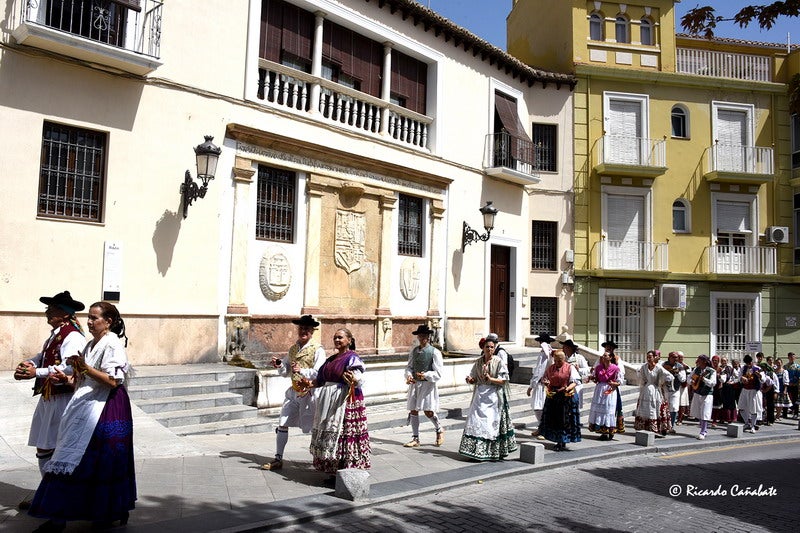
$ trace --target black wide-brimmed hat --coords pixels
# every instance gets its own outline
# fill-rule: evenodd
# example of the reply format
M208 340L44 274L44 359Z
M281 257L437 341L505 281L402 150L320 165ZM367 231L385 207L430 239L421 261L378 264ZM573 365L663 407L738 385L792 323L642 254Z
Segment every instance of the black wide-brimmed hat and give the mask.
M429 328L427 324L421 324L416 330L411 333L414 335L431 335L434 333L433 330Z
M321 324L314 319L312 315L303 315L298 319L292 320L292 323L296 325L301 326L316 328Z
M601 345L601 347L606 348L617 349L618 345L613 341L609 340L604 342Z
M571 339L567 339L563 341L559 341L562 347L564 346L568 346L576 350L578 349L578 345Z
M554 340L548 333L540 333L540 335L539 336L534 338L535 341L542 343L544 342L549 343L555 342L555 338Z
M39 301L49 306L54 306L62 309L71 314L85 309L85 305L81 302L74 300L68 291L59 293L52 297L43 296L39 298Z

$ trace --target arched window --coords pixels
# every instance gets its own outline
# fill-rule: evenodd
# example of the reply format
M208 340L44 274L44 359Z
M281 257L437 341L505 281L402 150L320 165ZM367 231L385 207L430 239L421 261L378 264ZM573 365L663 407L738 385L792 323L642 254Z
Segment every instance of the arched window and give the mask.
M653 45L655 44L653 36L653 24L651 20L647 17L643 17L640 22L640 41L642 45Z
M616 42L621 43L630 43L630 24L629 20L626 16L622 15L617 15L615 23L615 34Z
M689 233L691 230L691 224L690 209L688 201L682 198L674 200L672 208L673 222L673 232L678 233Z
M682 105L676 105L672 107L671 116L672 137L679 138L689 138L689 117L688 112Z
M604 24L603 17L597 12L592 12L589 18L590 39L596 41L604 41Z

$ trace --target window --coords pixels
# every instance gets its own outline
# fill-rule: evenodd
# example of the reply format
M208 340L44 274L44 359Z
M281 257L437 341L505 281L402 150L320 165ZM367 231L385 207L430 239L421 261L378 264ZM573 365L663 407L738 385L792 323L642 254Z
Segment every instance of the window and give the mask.
M401 98L405 103L404 107L420 114L426 114L427 64L393 49L391 61L391 92Z
M717 355L740 359L746 354L746 342L761 341L761 336L759 320L760 314L760 295L748 293L735 293L711 292L711 322L712 326L711 339L712 343L711 352Z
M297 186L297 178L296 173L286 170L259 165L258 170L256 226L256 239L292 243L294 239Z
M640 140L648 138L649 124L649 95L643 95L624 93L606 92L604 96L604 124L606 133L604 137L603 152L603 162L608 163L631 165L643 165L652 159L648 148L650 143L645 143Z
M532 270L544 270L553 271L557 270L557 222L551 221L534 221L532 223Z
M125 33L127 22L128 10L142 11L138 0L53 0L48 2L40 14L44 19L44 25L73 34L114 46L123 47L125 43Z
M653 24L651 20L647 17L643 17L640 22L640 41L642 45L654 45L653 30Z
M43 128L38 209L38 215L60 217L78 220L101 222L102 213L102 198L105 180L107 134L100 132L59 124L45 122Z
M688 113L682 106L676 105L672 107L671 117L672 137L677 138L689 138L688 127Z
M594 12L590 14L589 21L589 27L590 39L596 41L604 41L604 21L602 16L598 12Z
M712 102L713 117L712 130L712 138L715 142L713 147L714 157L714 171L739 172L753 172L755 163L752 149L754 134L754 122L755 110L753 104L741 104L722 102Z
M684 199L678 199L673 202L672 210L673 222L673 232L678 233L688 233L691 231L690 220L690 209L688 201Z
M652 290L600 289L600 297L599 306L600 312L601 342L607 340L615 342L618 346L616 353L629 363L643 363L646 351L652 348L653 338L654 310L651 302L652 296Z
M626 16L622 15L617 15L615 22L615 36L616 42L621 43L630 43L630 21Z
M423 203L422 198L409 196L401 194L399 198L398 245L398 254L410 256L422 257L423 253L423 227L422 223L423 215Z
M348 75L343 72L341 67L323 59L322 68L322 77L335 82L343 86L356 90L360 90L360 80Z
M761 255L756 248L758 236L754 230L757 226L757 197L753 195L718 193L712 193L712 256L711 267L715 273L739 274L743 273L768 274L774 269L774 261L767 256Z
M322 76L346 86L377 97L381 96L381 80L383 59L383 45L325 18L323 22L323 42L322 46L323 72L326 67L336 70L328 77L324 71Z
M261 30L259 49L259 57L295 68L306 72L310 72L315 21L314 14L282 0L266 0L262 1Z
M601 268L623 270L666 270L665 258L658 243L651 242L651 190L647 188L605 186L602 191L602 226L604 238L600 242L599 250Z
M793 208L794 206L794 241L795 245L794 256L794 265L800 265L800 193L794 195Z
M546 332L553 334L557 332L557 318L558 299L553 297L531 297L530 304L530 333L538 335L539 333Z
M534 123L532 130L532 140L534 144L534 165L536 170L545 171L557 171L557 126L552 124L538 124Z
M800 115L794 113L791 117L791 132L792 154L792 169L800 168Z

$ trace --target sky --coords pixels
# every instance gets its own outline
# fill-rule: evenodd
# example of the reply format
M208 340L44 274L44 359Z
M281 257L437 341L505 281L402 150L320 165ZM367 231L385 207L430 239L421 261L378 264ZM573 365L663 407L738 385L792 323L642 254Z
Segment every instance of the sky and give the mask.
M511 9L512 0L419 0L417 1L502 49L506 50L505 20ZM787 43L787 32L791 32L791 44L800 44L800 18L784 18L778 19L776 25L769 31L759 29L757 24L753 24L743 29L732 22L719 23L715 31L715 36L774 43ZM714 7L719 16L730 17L744 6L770 4L772 0L684 0L676 5L676 19L679 33L683 31L680 27L680 19L684 13L695 7L709 5Z

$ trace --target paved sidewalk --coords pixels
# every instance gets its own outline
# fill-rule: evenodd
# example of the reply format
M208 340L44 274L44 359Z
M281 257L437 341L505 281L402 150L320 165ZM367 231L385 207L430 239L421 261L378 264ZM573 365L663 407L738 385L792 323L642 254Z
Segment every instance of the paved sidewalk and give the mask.
M696 440L697 427L693 424L679 426L677 435L657 440L656 447L646 448L633 445L633 430L611 442L599 442L596 435L584 433L584 441L571 445L573 451L561 453L546 451L544 465L531 465L518 461L518 452L499 463L477 463L466 460L457 454L461 430L447 431L445 444L440 449L432 445L434 436L430 423L422 422L422 447L414 449L401 447L410 435L407 426L371 431L372 457L370 502L354 503L335 498L331 489L321 486L325 475L312 470L308 450L309 436L291 429L284 468L277 472L261 471L258 466L272 458L275 434L242 434L177 437L134 406L135 448L137 469L138 501L125 532L248 531L343 512L356 506L400 499L494 477L546 469L620 455L671 452L773 439L800 439L796 420L787 420L740 439L726 438L724 427L713 429L705 441ZM16 503L32 496L38 484L39 476L33 449L26 445L30 421L37 399L30 396L30 383L13 381L12 372L0 372L0 529L10 532L30 531L42 522L16 510ZM68 532L84 531L90 525L86 522L69 523ZM531 442L530 431L518 429L518 442Z

